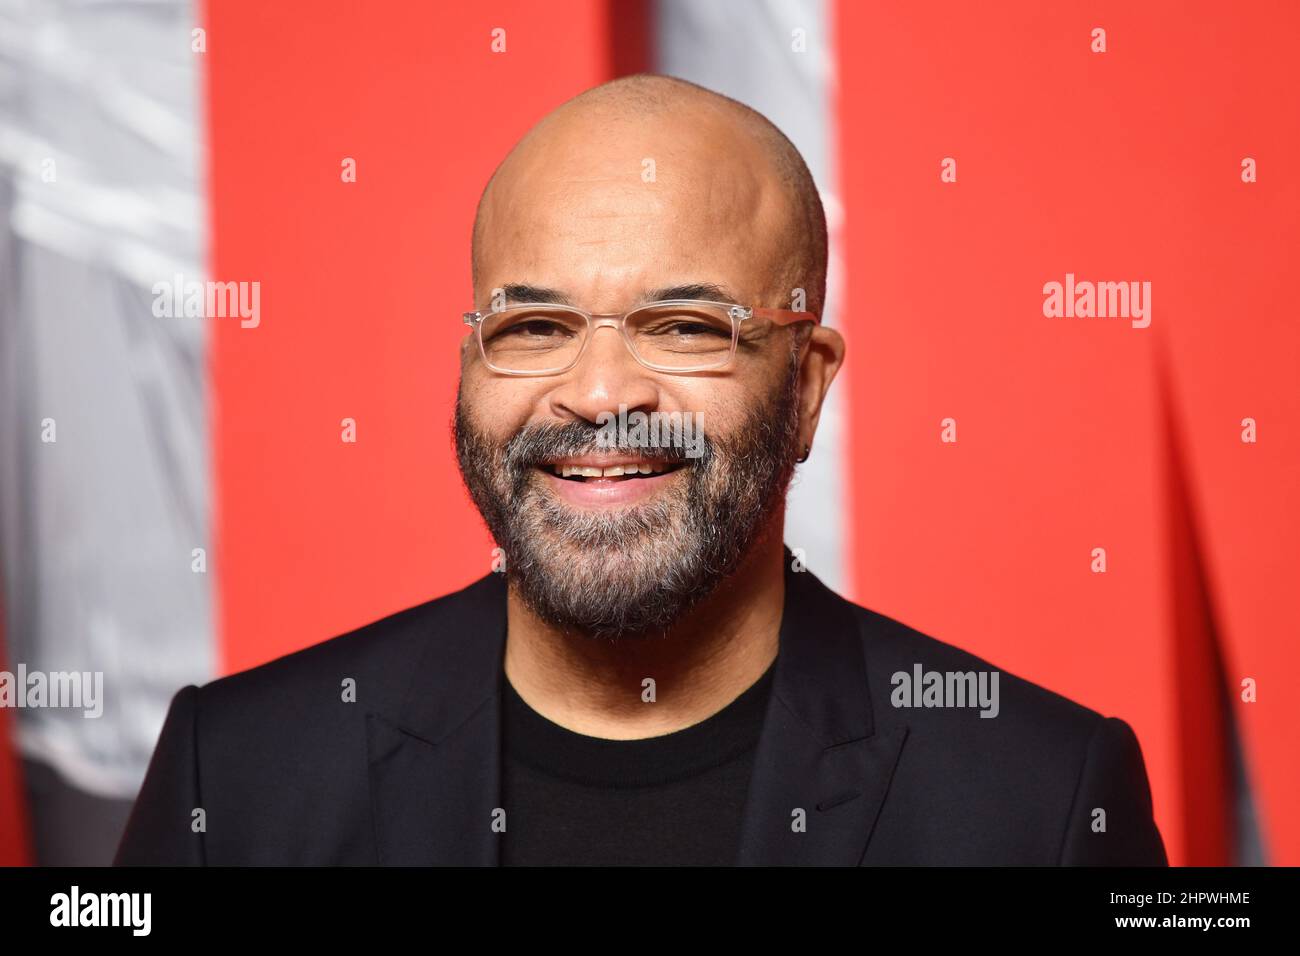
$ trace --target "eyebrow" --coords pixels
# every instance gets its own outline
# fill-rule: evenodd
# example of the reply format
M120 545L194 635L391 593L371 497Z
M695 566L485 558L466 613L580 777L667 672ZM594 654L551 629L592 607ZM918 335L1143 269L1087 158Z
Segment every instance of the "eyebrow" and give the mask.
M651 301L677 299L691 299L722 302L736 302L734 294L724 287L713 283L697 283L684 285L665 287L645 292L644 301Z
M510 283L501 287L503 295L509 300L522 303L542 303L572 305L571 301L564 293L554 289L526 284Z
M735 295L725 287L714 283L693 283L681 285L663 287L645 291L640 298L641 302L681 299L690 299L730 303L737 301ZM509 300L521 303L540 303L570 305L574 304L568 295L557 289L518 283L509 283L501 287L503 295Z

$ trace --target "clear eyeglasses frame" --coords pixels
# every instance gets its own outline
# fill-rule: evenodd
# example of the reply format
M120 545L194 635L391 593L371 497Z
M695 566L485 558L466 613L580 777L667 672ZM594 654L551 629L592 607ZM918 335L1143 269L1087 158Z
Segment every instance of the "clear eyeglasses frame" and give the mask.
M636 362L652 371L679 374L716 370L733 362L743 323L760 318L782 327L805 321L819 323L819 318L811 312L755 307L711 300L673 299L650 302L623 313L593 313L572 306L549 303L518 303L498 309L463 313L463 322L473 329L480 355L489 369L503 375L536 376L563 374L578 364L597 328L608 326L617 330ZM503 328L522 329L525 324L536 325L539 316L543 322L550 321L570 337L560 345L536 345L526 350L516 348L512 365L501 347L489 347L484 336L495 342ZM700 344L700 334L669 336L662 330L654 334L678 341L657 349L638 348L636 338L646 339L646 326L656 318L678 323L678 328L712 324L713 341ZM557 361L545 366L548 347ZM534 344L547 336L533 335ZM538 362L537 367L520 366Z

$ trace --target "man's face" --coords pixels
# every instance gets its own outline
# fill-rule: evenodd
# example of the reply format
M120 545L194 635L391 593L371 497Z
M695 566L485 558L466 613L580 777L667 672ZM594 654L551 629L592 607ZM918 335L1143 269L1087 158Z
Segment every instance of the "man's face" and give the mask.
M746 320L733 362L717 371L689 374L658 373L638 364L615 329L595 329L576 368L556 376L506 376L486 368L472 334L464 342L456 424L457 451L465 483L506 556L511 581L535 613L554 625L610 638L661 633L735 568L757 535L780 522L784 492L799 448L798 356L788 329ZM712 116L679 114L633 123L559 114L501 168L481 215L476 308L490 305L494 291L516 285L548 289L591 312L622 312L644 302L656 290L708 285L742 305L784 306L793 290L781 288L782 245L790 243L782 186L746 138ZM629 413L676 413L703 426L700 457L688 457L682 446L602 445L599 422L622 407ZM576 468L601 468L600 477L566 474ZM630 473L605 475L610 467Z

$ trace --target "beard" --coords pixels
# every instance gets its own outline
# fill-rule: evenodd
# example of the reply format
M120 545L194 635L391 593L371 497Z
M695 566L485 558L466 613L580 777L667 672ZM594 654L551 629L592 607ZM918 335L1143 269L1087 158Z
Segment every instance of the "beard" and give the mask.
M688 462L679 448L599 444L600 427L587 421L529 424L501 443L471 425L458 394L454 430L459 467L469 492L506 559L506 573L517 594L540 619L562 630L610 640L662 635L736 570L782 508L798 450L797 353L793 353L783 383L724 437L703 436L701 454L678 469L679 477L648 501L615 508L590 511L569 506L548 490L537 469L558 458L624 451L650 462L681 463Z

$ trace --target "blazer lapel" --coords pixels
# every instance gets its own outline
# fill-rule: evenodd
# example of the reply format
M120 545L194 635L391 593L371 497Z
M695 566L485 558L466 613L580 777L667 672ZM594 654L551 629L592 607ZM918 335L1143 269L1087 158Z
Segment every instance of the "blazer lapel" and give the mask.
M773 686L757 751L743 822L738 865L859 865L862 859L907 735L907 726L901 723L878 726L873 714L861 637L852 607L808 572L790 571L791 554L786 550L786 593Z
M792 572L787 550L786 592L776 669L742 821L739 865L856 865L861 862L907 734L904 723L878 724L873 714L861 639L851 606L808 572ZM499 865L499 836L493 829L493 813L500 805L500 714L502 667L506 631L504 578L493 573L449 599L425 645L398 714L367 713L367 739L372 811L379 861L383 865Z
M499 834L493 829L494 811L500 807L500 685L506 628L504 579L493 573L451 598L426 641L398 715L367 713L367 735L371 804L380 865L499 865Z

